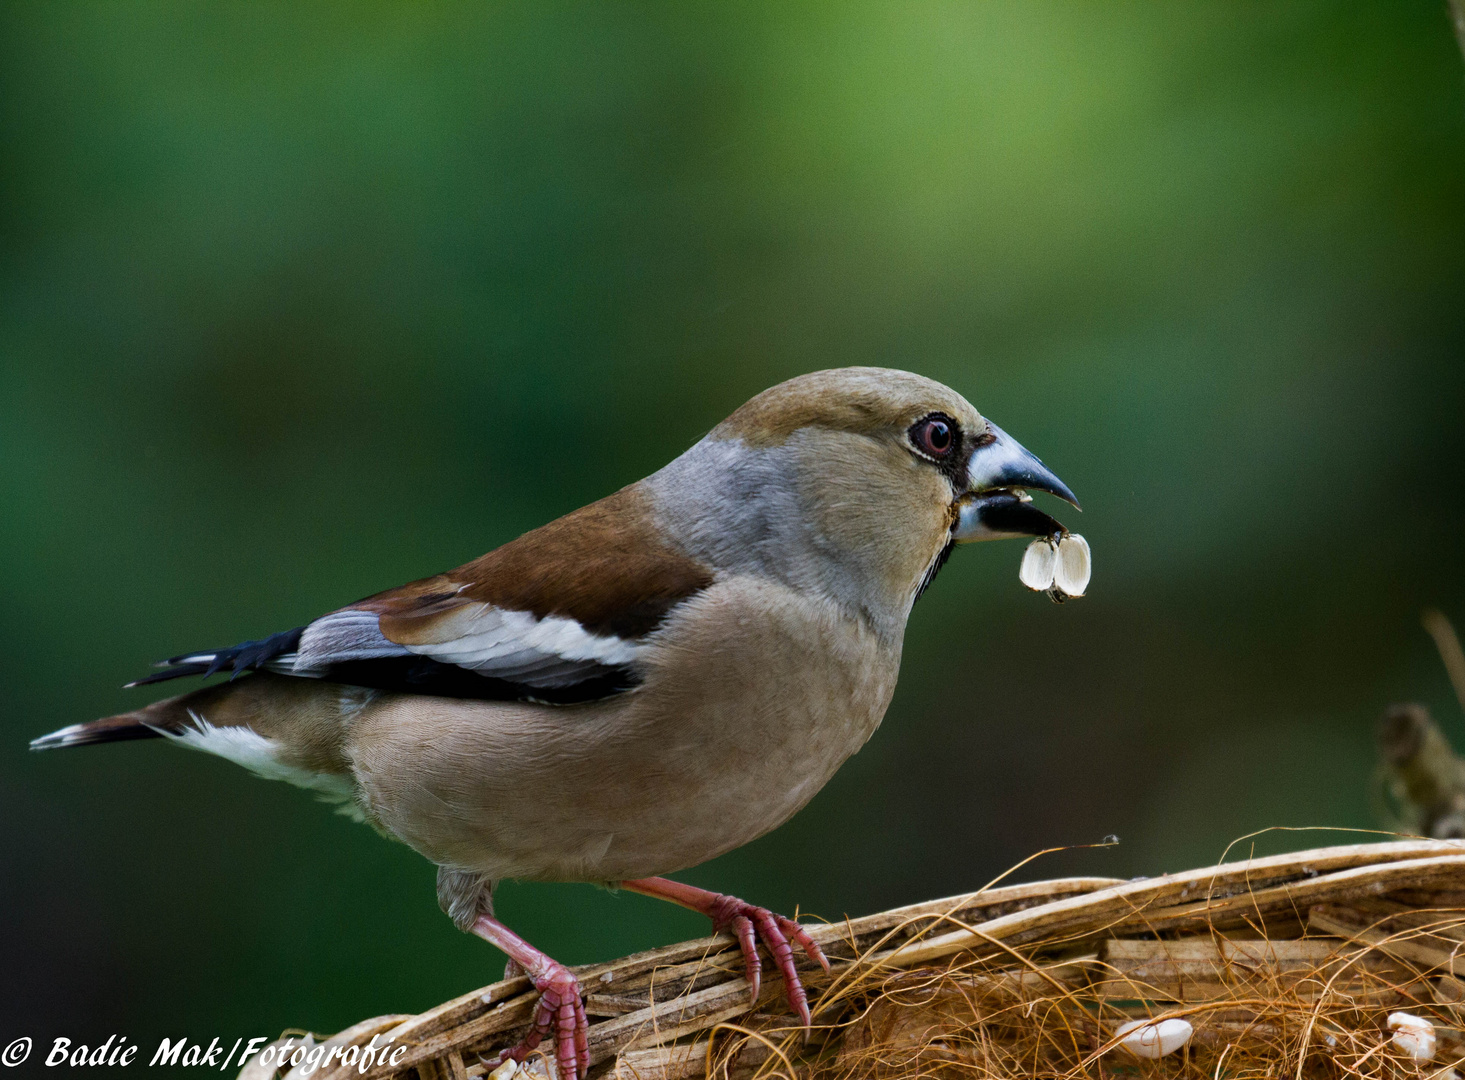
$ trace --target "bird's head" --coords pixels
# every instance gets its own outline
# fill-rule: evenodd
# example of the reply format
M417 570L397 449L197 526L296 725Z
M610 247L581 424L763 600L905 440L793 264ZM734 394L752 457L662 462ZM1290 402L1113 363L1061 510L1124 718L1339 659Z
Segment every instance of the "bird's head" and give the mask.
M719 569L759 571L803 588L814 588L883 622L903 624L912 602L934 575L953 543L1013 536L1051 536L1064 532L1061 524L1032 506L1027 490L1045 491L1078 506L1070 489L1040 461L947 386L907 371L846 367L792 378L754 397L652 481L660 503L690 550Z

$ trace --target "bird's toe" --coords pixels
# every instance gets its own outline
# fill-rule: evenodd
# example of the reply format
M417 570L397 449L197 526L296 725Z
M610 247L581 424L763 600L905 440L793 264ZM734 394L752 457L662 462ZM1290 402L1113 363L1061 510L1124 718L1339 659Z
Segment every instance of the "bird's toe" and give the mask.
M751 997L756 1001L761 985L762 963L757 951L757 940L767 948L785 981L785 994L790 1006L807 1029L812 1021L807 992L797 970L792 943L797 943L808 956L828 972L829 964L822 950L804 928L794 921L771 911L731 897L722 897L721 910L714 917L715 929L732 931L737 937L742 950Z
M583 992L575 976L564 966L556 964L533 981L540 995L530 1030L519 1044L499 1054L491 1063L495 1065L510 1059L521 1062L547 1038L553 1038L554 1056L560 1080L583 1080L589 1067L588 1040L588 1023L583 1003Z

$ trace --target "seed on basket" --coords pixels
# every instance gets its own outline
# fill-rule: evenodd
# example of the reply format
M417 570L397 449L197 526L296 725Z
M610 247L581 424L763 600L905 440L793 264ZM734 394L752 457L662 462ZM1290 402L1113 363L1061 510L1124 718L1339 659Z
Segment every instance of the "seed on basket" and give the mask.
M1121 1024L1114 1033L1121 1040L1119 1046L1135 1056L1144 1059L1157 1059L1178 1050L1189 1042L1194 1030L1190 1023L1182 1019L1174 1018L1160 1021L1136 1020Z
M1429 1061L1435 1056L1437 1041L1434 1025L1429 1021L1416 1015L1404 1012L1394 1012L1387 1016L1387 1025L1393 1033L1391 1042L1400 1050L1416 1060Z

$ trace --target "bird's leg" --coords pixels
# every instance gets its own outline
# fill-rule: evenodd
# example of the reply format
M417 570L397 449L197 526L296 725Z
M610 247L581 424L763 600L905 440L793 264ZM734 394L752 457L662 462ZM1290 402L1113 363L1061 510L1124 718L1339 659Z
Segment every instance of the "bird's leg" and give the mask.
M761 984L762 963L757 950L757 941L760 937L783 974L788 1001L806 1028L812 1023L807 996L796 969L790 939L797 942L809 957L829 972L829 963L819 946L802 926L792 920L738 899L658 877L620 881L620 887L645 895L667 900L710 917L715 932L729 930L737 937L743 954L751 999L756 1002Z
M470 928L471 932L499 948L529 977L540 994L531 1029L522 1042L499 1055L494 1065L510 1058L520 1062L547 1036L554 1036L556 1061L561 1080L583 1080L589 1066L586 1019L581 989L575 976L564 966L537 949L490 915L480 914Z

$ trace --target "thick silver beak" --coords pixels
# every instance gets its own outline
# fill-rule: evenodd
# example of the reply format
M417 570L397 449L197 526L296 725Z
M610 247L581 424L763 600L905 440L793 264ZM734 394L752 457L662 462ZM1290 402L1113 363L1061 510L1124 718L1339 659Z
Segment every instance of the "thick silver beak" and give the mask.
M1052 494L1079 508L1079 503L1070 489L1034 455L996 425L989 422L989 431L993 438L972 452L968 462L968 491L958 502L958 518L952 529L952 539L958 543L1021 536L1059 537L1067 534L1067 529L1055 519L1033 507L1025 492L1034 489Z
M1073 492L1034 455L996 425L989 422L989 433L995 438L973 451L968 462L968 491L978 494L996 488L1016 488L1043 491L1052 494L1081 509Z

